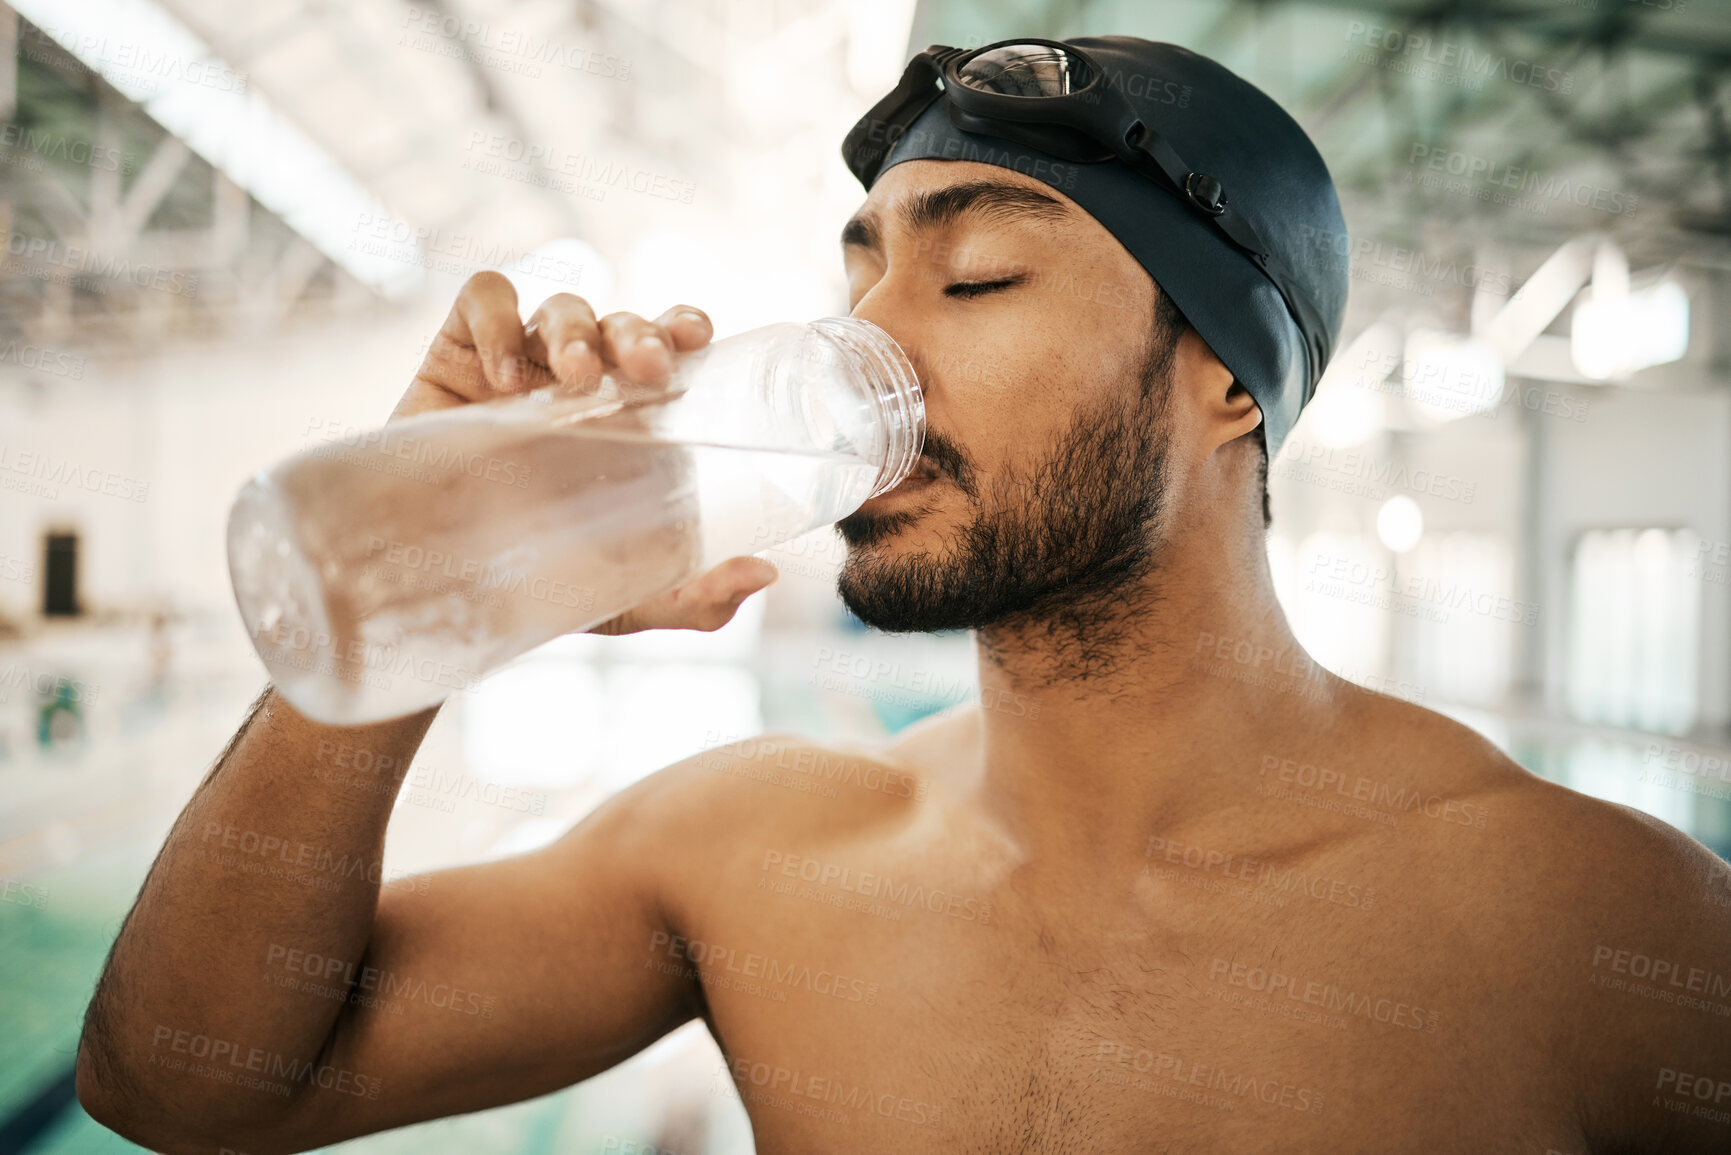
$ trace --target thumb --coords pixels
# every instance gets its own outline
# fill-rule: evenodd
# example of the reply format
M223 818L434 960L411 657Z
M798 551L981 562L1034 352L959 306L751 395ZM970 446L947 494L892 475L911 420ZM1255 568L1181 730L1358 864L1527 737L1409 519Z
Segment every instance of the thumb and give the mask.
M656 624L710 631L717 629L729 622L747 597L771 584L780 575L775 567L763 559L748 556L728 559L671 593L671 611L657 616L663 619Z
M662 628L679 628L713 631L730 621L745 598L771 584L780 575L774 566L759 558L744 556L726 560L683 585L633 608L589 632L612 635Z
M765 588L778 579L779 572L774 565L761 558L744 556L729 559L707 571L678 591L681 602L691 606L728 606L730 615L746 597Z

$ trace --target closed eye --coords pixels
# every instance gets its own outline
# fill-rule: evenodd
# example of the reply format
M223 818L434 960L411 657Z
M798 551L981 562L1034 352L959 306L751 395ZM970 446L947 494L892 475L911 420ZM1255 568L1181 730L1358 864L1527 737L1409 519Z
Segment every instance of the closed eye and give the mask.
M1022 274L993 281L961 282L950 284L943 290L946 297L968 299L1021 284L1026 279Z

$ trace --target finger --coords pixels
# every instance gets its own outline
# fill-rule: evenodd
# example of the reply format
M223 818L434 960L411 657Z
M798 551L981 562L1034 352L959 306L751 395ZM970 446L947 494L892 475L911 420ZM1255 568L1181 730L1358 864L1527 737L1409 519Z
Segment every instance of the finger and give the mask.
M717 630L731 621L746 598L773 583L779 575L775 567L762 559L748 557L730 559L684 586L672 591L669 625L708 632Z
M613 313L599 321L603 347L603 357L607 364L617 367L628 380L645 384L659 383L670 375L672 364L672 351L667 333L661 327L633 313Z
M591 632L612 635L661 628L683 628L712 631L730 622L745 598L774 582L779 575L774 566L762 559L747 556L729 559L694 579L595 628Z
M559 382L574 386L595 386L603 370L601 337L598 323L592 308L587 301L572 294L562 293L548 298L536 311L526 327L526 348L530 357L550 367Z
M681 352L694 350L708 343L713 337L713 323L703 311L688 305L677 305L664 312L656 321L670 336L675 350Z
M463 394L470 400L486 400L493 396L523 392L543 382L545 373L537 373L528 352L515 289L507 278L498 272L484 271L472 275L462 288L441 335L473 351L480 366L482 378L479 382L464 382L470 389Z
M741 556L724 561L674 591L680 600L689 606L711 606L730 605L734 609L746 597L772 584L780 575L774 564L753 556Z

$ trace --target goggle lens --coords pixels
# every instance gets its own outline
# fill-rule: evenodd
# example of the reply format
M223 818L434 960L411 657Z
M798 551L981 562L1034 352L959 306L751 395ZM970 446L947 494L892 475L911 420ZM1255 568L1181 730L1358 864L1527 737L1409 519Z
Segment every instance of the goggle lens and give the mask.
M1087 88L1094 78L1094 69L1082 58L1061 48L1040 44L1015 44L1002 46L974 56L957 68L956 77L969 88L994 94L1030 98L1046 98L1064 96Z

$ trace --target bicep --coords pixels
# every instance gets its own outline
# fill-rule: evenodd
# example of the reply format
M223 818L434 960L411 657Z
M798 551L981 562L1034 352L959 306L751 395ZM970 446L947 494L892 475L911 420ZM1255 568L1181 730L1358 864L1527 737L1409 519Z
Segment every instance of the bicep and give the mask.
M667 940L653 834L642 813L647 794L635 789L610 801L555 843L541 850L505 860L446 870L383 888L366 957L340 971L334 992L311 997L348 997L327 1052L321 1090L310 1092L298 1124L320 1142L527 1099L564 1087L615 1065L697 1014L702 1002L694 976L653 949Z

